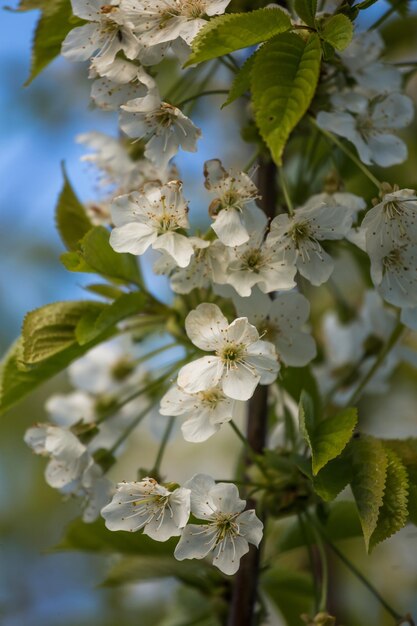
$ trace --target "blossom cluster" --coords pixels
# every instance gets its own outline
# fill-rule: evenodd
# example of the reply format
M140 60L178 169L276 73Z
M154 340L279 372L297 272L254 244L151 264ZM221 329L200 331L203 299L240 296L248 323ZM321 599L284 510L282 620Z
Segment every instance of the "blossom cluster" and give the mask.
M142 531L157 542L179 537L174 556L178 559L209 557L225 574L234 574L250 543L258 547L264 527L253 509L247 510L236 486L198 473L181 486L150 475L115 485L105 475L123 449L124 439L147 414L153 422L181 417L181 431L186 442L201 443L218 434L224 424L235 421L243 413L259 385L267 385L275 402L274 428L282 426L283 405L294 416L294 398L280 386L282 369L311 366L323 396L344 407L356 385L374 366L379 348L389 339L397 323L394 307L400 308L401 323L417 331L417 192L382 184L379 198L372 207L364 198L344 190L342 186L311 195L298 208L277 206L277 215L269 220L259 206L261 194L249 170L226 169L219 158L207 159L202 176L207 200L208 227L205 233L190 229L189 206L178 171L172 161L180 149L195 152L201 132L179 108L161 98L154 68L168 54L184 60L194 38L211 17L225 12L230 0L113 0L103 5L100 0L71 0L74 14L87 22L69 32L61 51L70 61L90 61L91 97L96 107L119 112L120 140L93 131L78 138L91 152L83 158L97 167L105 197L85 207L92 222L111 228L110 244L114 251L142 257L152 251L154 273L165 276L175 296L175 314L181 318L180 332L172 333L188 357L165 375L156 395L149 393L153 377L142 369L132 347L116 341L95 348L68 369L74 392L52 396L45 405L51 422L34 426L26 434L26 443L38 454L49 456L45 480L63 493L84 498L84 521L91 522L101 514L109 531ZM380 60L384 44L376 31L356 36L327 82L326 98L333 110L318 112L317 126L352 141L363 164L386 166L404 161L407 155L405 143L391 131L409 125L414 113L411 100L401 92L402 76L398 69ZM351 250L358 245L370 259L370 278L376 290L366 291L361 309L345 324L333 312L322 315L320 333L311 330L309 292L329 282L334 271L337 246ZM415 364L416 358L402 343L393 350L368 390L383 391L395 367L404 360ZM280 446L277 428L270 436L269 446ZM131 140L141 140L140 156L134 153Z

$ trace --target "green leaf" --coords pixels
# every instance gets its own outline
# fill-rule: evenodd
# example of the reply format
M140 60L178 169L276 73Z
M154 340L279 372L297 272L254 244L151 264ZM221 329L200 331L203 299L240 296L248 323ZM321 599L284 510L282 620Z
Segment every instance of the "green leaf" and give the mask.
M298 16L309 26L314 27L315 25L315 17L317 10L317 0L295 0L294 5L295 10Z
M32 61L30 75L25 85L30 84L35 77L55 58L60 54L62 43L71 29L84 23L81 19L73 17L70 0L56 0L49 5L47 10L44 10L37 24L35 32L32 50ZM48 5L44 4L42 8Z
M350 19L346 16L342 14L337 14L326 20L323 27L320 32L320 35L323 40L334 47L337 51L343 51L351 42L353 35L353 25Z
M135 555L140 555L152 557L167 556L171 556L178 540L170 539L165 542L156 542L140 532L133 533L121 531L109 531L104 524L104 520L100 519L93 523L89 524L84 523L81 519L77 519L70 524L63 539L54 549L55 551L68 550L78 550L90 552L109 553L117 553Z
M409 522L417 526L417 485L413 483L410 483L409 487L408 502L408 506Z
M266 594L284 618L287 624L295 625L302 624L299 616L303 613L311 614L314 606L314 591L311 576L304 573L285 569L282 566L269 569L261 578L261 588Z
M376 527L370 539L370 550L378 544L397 532L406 525L408 517L408 511L407 507L408 497L408 477L406 469L397 455L387 447L385 450L388 459L385 489L382 506L379 511L379 515Z
M4 413L20 401L32 391L51 378L63 370L72 362L82 356L103 339L101 336L98 340L81 347L77 344L71 346L49 358L29 368L23 363L23 342L21 338L12 346L0 365L0 414Z
M255 53L247 59L238 72L235 76L229 92L228 97L222 107L223 108L227 106L233 102L238 98L244 95L250 88L251 73L256 53Z
M315 491L323 500L327 502L335 499L344 488L351 482L352 476L352 472L349 459L342 456L328 463L324 468L320 470L316 476L312 478L313 486Z
M314 33L305 41L295 33L284 33L275 37L262 46L255 59L251 76L251 82L256 122L263 138L271 151L272 157L278 165L282 165L282 155L289 136L308 109L315 93L320 72L321 60L321 49L319 37Z
M60 256L60 260L63 265L67 270L71 272L82 273L93 273L96 271L88 265L82 257L79 252L71 251L64 253Z
M64 265L69 271L80 272L95 272L107 278L134 284L141 286L142 282L139 269L136 260L135 256L125 253L118 253L113 250L109 243L110 233L104 226L98 226L91 229L82 239L79 243L77 252L72 251L61 255L61 260Z
M80 345L84 345L99 336L104 332L115 327L116 324L126 318L140 313L143 309L146 303L146 296L138 292L133 292L128 294L124 294L112 303L96 311L90 311L78 321L75 332L77 341Z
M109 300L113 300L118 298L125 293L120 289L112 285L105 283L100 283L96 284L92 284L84 287L84 289L90 292Z
M322 525L327 537L335 542L362 536L362 530L356 506L353 502L345 501L341 501L332 504L329 509L329 513L325 521ZM297 520L296 520L285 530L278 543L279 552L284 552L303 547L305 547L305 540L304 535ZM313 533L310 533L310 542L314 544L315 540Z
M243 13L235 13L218 16L209 21L194 39L192 43L192 52L185 66L191 65L222 56L243 48L249 47L268 40L272 37L291 28L291 21L289 15L280 9L265 8Z
M315 426L314 431L311 437L311 445L313 474L316 475L327 463L340 455L350 440L358 420L357 411L355 408L347 408L336 415L330 418L321 421Z
M33 365L45 360L74 345L77 341L75 333L77 325L82 317L91 313L97 314L104 309L104 303L89 301L82 301L78 302L61 302L50 304L35 310L27 314L24 320L22 331L23 343L23 360L25 364Z
M57 228L64 244L68 250L73 251L77 249L78 243L93 226L85 211L84 207L77 198L69 181L64 167L63 166L64 185L59 197L55 214Z
M300 397L299 406L299 419L300 431L303 437L311 450L312 447L312 439L315 427L315 414L313 402L309 394L303 390Z
M321 400L317 384L310 367L307 366L302 368L296 368L290 367L282 368L281 379L281 383L283 387L294 399L298 404L303 391L307 392L313 402L315 413L320 415L321 409Z
M387 475L388 457L383 444L378 440L370 436L363 436L353 440L350 449L350 455L353 476L351 486L358 510L367 549L369 549L370 540L378 524L379 513L383 503L385 484Z

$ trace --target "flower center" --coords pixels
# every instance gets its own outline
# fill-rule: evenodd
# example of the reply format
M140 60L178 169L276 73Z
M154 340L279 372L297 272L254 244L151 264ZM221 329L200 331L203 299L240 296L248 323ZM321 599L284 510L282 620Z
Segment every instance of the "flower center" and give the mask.
M113 378L117 381L122 381L126 379L130 375L134 369L134 364L127 358L122 358L115 363L111 369L111 374Z
M244 349L244 345L242 344L227 343L221 351L219 355L223 361L226 365L227 368L235 364L242 359L245 351Z
M390 271L407 271L409 268L406 266L404 266L401 249L397 248L390 251L388 255L385 256L382 260L383 267L385 272Z
M118 10L118 7L113 5L102 5L100 9L100 13L105 14L109 14Z
M259 248L253 248L248 251L243 255L242 260L242 264L246 269L250 271L257 272L264 266L264 258L262 253Z
M175 115L175 107L167 103L162 103L160 109L156 112L151 114L154 118L157 124L158 125L166 129L171 127L174 121Z
M180 3L179 13L184 16L188 18L195 19L200 17L205 14L206 2L205 0L183 0Z
M224 394L218 389L214 388L198 393L202 402L202 403L210 408L215 408L219 402L225 398Z
M288 234L293 241L294 241L297 246L304 240L309 238L311 234L310 224L306 221L304 222L297 222L289 229Z
M217 529L216 541L216 545L222 542L227 538L233 538L239 535L239 526L235 521L238 514L227 514L221 513L216 515L213 523Z

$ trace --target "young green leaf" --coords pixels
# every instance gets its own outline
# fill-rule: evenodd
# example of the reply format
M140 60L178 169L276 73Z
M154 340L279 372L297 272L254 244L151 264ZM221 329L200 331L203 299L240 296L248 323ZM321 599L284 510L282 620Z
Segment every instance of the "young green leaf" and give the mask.
M294 5L295 10L298 16L309 26L314 27L315 25L315 17L317 9L317 0L295 0Z
M31 71L28 79L24 85L30 84L37 75L55 58L60 54L61 46L66 36L71 29L84 23L72 15L71 3L67 0L55 0L51 3L45 4L45 8L37 24L33 42Z
M321 49L319 37L315 34L310 35L306 41L294 33L283 33L268 41L259 51L255 59L251 76L251 84L256 122L263 138L271 151L272 157L278 165L282 165L282 155L289 136L309 107L315 93L319 77L321 62Z
M320 32L321 38L327 43L332 45L337 51L343 51L351 42L353 35L353 25L350 19L346 16L342 14L337 14L326 20L323 27Z
M55 214L56 224L59 233L64 244L68 250L73 251L77 249L78 243L93 226L85 211L84 207L78 199L69 181L64 167L63 166L64 185L59 196Z
M16 341L4 358L0 366L0 414L4 413L20 401L33 390L63 370L72 362L82 356L101 341L103 336L96 340L83 346L76 344L71 345L55 355L28 368L23 361L23 339Z
M300 397L299 406L299 421L300 431L310 449L312 448L312 440L314 435L315 423L315 414L314 405L311 396L303 390Z
M136 260L134 256L126 253L118 253L114 251L109 242L110 234L107 229L101 226L97 226L90 230L79 243L79 253L84 263L92 270L108 278L119 280L130 283L141 285L141 278ZM74 270L76 271L87 271L85 270Z
M104 332L115 327L118 322L129 317L140 313L146 303L146 297L143 293L137 292L124 294L112 303L94 313L90 311L80 319L76 327L75 333L77 341L80 345L84 345L99 336Z
M223 108L227 106L246 93L250 88L251 73L256 53L255 53L247 59L238 72L235 76L229 92L228 97L222 107Z
M382 506L379 511L379 515L376 527L370 538L369 547L371 551L378 544L397 532L406 525L408 517L408 511L407 507L408 499L408 488L409 488L407 471L398 456L389 448L385 448L388 462L385 488Z
M312 478L313 486L316 493L326 502L334 500L345 487L351 482L352 476L351 466L348 458L343 455L331 461Z
M23 360L26 365L33 365L49 358L74 345L77 341L75 331L80 319L87 314L98 314L106 306L102 303L91 301L69 302L51 303L50 304L28 313L24 319L22 331L23 343Z
M347 408L330 418L318 422L313 433L311 443L312 460L313 474L316 475L327 463L340 455L350 440L358 420L357 411L355 408Z
M369 549L371 537L377 527L380 510L383 504L385 486L387 475L388 455L381 441L370 436L362 436L358 439L353 440L349 450L353 476L351 486L358 510L367 549Z
M290 29L292 24L289 15L280 9L270 8L264 8L244 13L235 13L223 15L213 18L199 33L192 42L192 52L185 66L191 65L219 57L240 49L252 46L265 41L278 34Z

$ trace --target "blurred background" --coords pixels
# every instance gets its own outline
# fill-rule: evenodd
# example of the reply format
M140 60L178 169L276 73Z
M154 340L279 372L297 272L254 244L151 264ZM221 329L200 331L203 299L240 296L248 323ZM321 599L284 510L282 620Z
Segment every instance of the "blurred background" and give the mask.
M85 68L57 59L30 87L22 88L29 71L31 40L38 13L15 13L3 9L0 14L0 101L2 108L0 168L1 174L0 197L0 353L4 352L18 333L26 311L56 300L83 298L82 276L66 272L58 261L62 247L54 227L53 211L62 183L60 163L64 161L72 184L83 201L96 197L96 177L80 159L84 149L73 140L77 134L93 130L116 134L115 116L88 108L89 88ZM67 523L78 515L77 505L71 502L62 503L60 496L46 485L43 478L44 461L34 456L22 441L26 427L45 418L44 402L51 393L69 388L64 375L43 387L0 420L0 625L5 626L125 626L155 624L155 609L169 621L174 585L147 584L133 585L121 591L98 588L108 565L105 557L75 553L55 553L50 549L59 542ZM239 137L239 106L217 115L220 100L213 98L194 109L193 119L204 131L197 155L181 154L178 161L194 223L206 221L207 198L201 195L203 161L220 156L227 167L244 167L252 151ZM417 613L417 529L409 527L367 557L360 540L345 541L342 547L398 610ZM382 399L374 396L367 401L368 429L379 436L417 436L417 390L415 371L403 368L396 375L395 391ZM178 440L163 465L172 480L184 480L198 467L199 471L213 471L216 478L227 477L235 441L227 434L204 445L204 449ZM345 626L382 626L394 624L372 597L335 562L331 574L342 591L334 600ZM411 2L413 13L406 21L393 17L383 30L396 58L417 60L417 2ZM411 152L407 167L384 173L387 180L417 187L416 124L406 132ZM144 465L157 445L147 431L133 446L128 459L115 473L113 478L130 480L129 463ZM304 563L303 551L294 551L283 558L283 571ZM365 15L371 24L389 5L380 0ZM415 77L409 81L408 92L416 98L417 84ZM155 284L159 294L166 292L162 281Z

